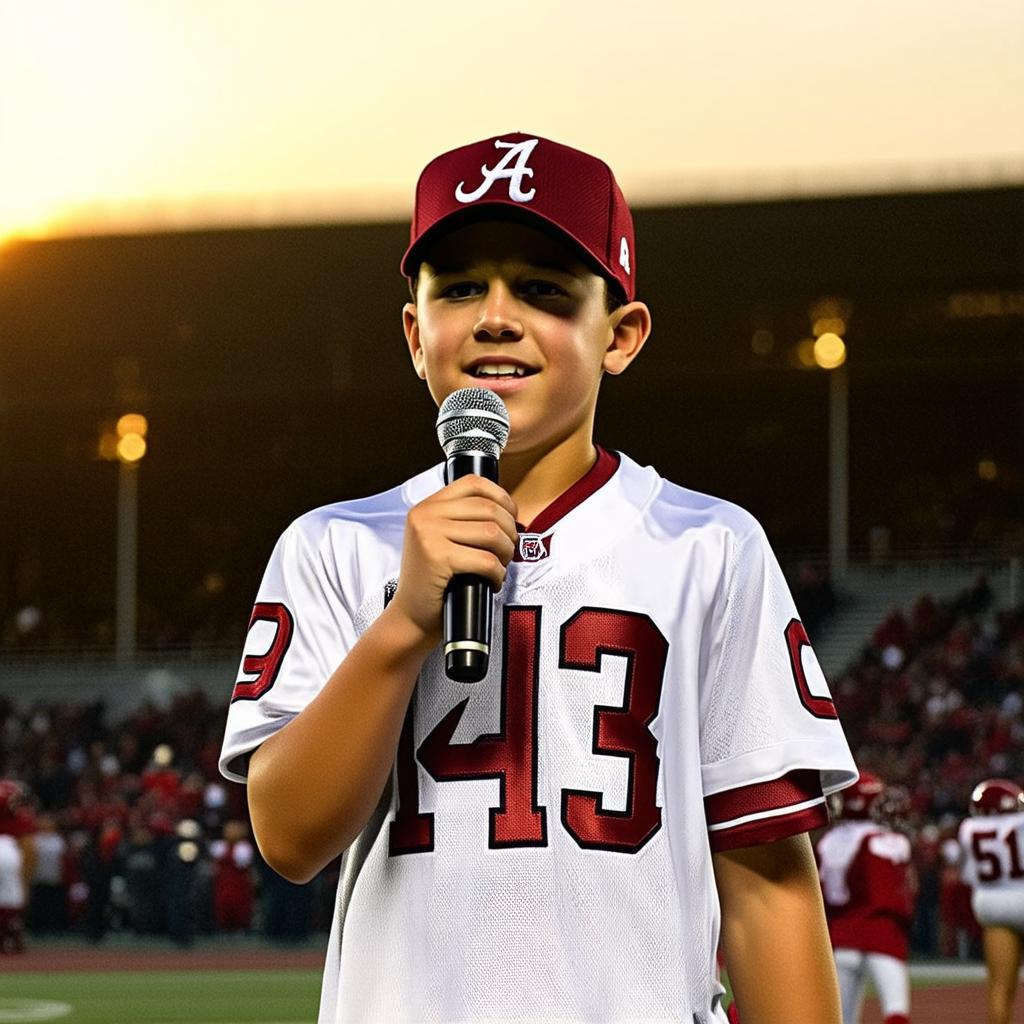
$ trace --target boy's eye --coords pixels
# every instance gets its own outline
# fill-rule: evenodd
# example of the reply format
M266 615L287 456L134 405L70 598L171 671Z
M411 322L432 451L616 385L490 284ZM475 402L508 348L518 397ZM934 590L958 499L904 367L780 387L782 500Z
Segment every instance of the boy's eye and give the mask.
M543 280L531 280L523 283L522 291L529 296L538 297L556 297L566 295L565 291L559 286L551 281Z
M448 285L443 288L440 293L441 297L454 299L470 297L480 293L481 286L473 282L467 281L460 281Z

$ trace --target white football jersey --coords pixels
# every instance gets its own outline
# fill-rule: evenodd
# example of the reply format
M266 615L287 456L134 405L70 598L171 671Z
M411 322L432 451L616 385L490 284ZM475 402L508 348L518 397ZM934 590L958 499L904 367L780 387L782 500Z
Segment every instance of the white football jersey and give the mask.
M715 965L720 916L710 853L806 831L827 822L825 797L858 777L825 681L763 531L749 514L729 503L678 487L626 457L601 451L596 467L529 525L495 606L490 670L484 681L467 685L447 679L440 648L424 663L403 732L391 783L363 833L345 854L318 1018L325 1022L648 1021L709 1024L726 1020ZM276 546L258 596L229 713L220 769L230 779L245 781L246 755L304 708L382 609L398 578L406 512L444 484L440 465L381 495L320 508L293 522Z
M960 825L958 837L962 853L961 874L964 882L972 887L972 908L980 924L988 926L1000 925L1024 931L1024 812L967 818Z
M970 886L991 889L1005 889L1024 888L1024 812L991 815L966 818L961 824L958 837L962 852L962 879Z

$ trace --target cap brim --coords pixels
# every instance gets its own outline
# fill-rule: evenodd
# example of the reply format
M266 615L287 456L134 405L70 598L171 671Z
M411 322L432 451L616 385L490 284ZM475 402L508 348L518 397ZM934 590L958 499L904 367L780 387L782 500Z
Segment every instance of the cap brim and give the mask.
M521 204L510 201L495 200L475 203L463 210L456 210L441 218L422 233L407 249L401 261L401 273L411 280L415 276L428 248L446 234L472 223L489 220L522 223L541 230L558 241L567 242L585 264L595 273L604 278L623 300L627 299L622 283L616 278L594 253L575 236L553 220Z

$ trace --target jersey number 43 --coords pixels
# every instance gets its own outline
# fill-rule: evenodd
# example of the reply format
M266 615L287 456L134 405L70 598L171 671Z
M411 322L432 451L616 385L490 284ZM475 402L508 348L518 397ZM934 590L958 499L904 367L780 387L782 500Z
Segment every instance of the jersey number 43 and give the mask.
M504 611L499 730L468 743L451 742L469 700L458 703L440 720L414 752L414 700L407 713L397 755L398 808L389 829L390 855L422 853L434 850L434 814L420 812L416 759L437 783L493 778L499 781L499 801L489 811L489 847L494 848L548 845L547 809L537 803L538 707L541 608L530 606L507 606ZM658 712L668 649L666 638L647 615L599 608L582 608L560 627L559 667L600 673L604 655L615 655L626 659L624 697L621 706L594 706L592 748L594 754L626 758L629 767L625 810L605 809L603 793L568 789L561 790L561 824L580 847L632 853L642 848L661 827L661 810L655 801L659 767L656 739L648 727Z

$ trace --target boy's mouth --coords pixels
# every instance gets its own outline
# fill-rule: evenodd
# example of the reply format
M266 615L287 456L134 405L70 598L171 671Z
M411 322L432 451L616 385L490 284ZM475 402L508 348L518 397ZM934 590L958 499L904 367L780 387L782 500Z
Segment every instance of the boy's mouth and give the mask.
M514 379L531 375L537 371L520 365L509 363L487 363L468 367L468 373L472 376L479 379Z

